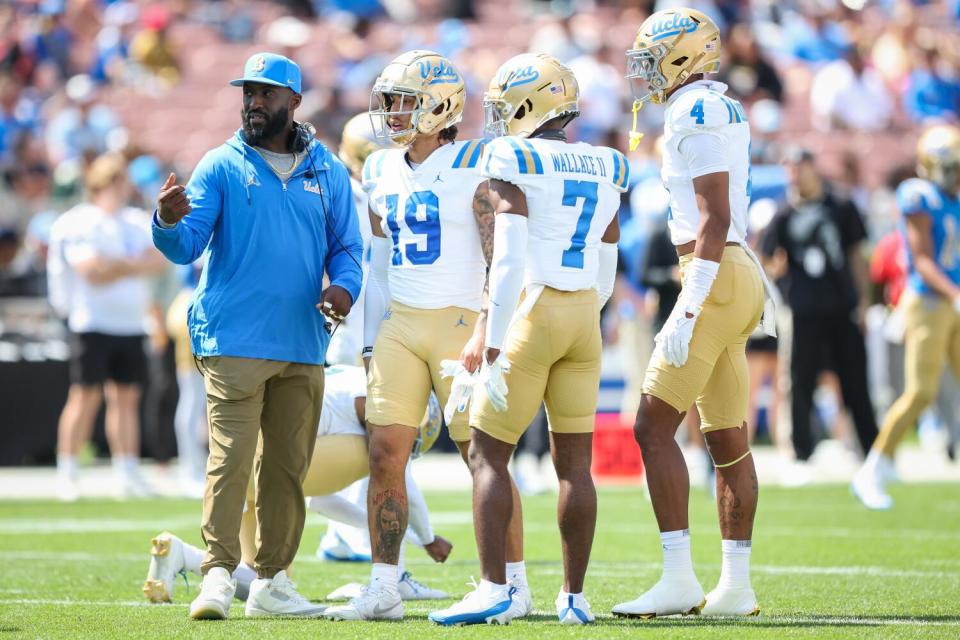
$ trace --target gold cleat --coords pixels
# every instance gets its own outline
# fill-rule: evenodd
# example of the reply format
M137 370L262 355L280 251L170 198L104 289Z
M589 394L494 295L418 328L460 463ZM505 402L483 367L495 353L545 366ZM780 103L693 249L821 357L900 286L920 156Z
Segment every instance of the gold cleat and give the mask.
M164 557L169 555L171 545L170 534L165 533L152 539L151 542L151 555L159 557Z
M142 588L143 593L149 601L156 604L171 603L172 599L165 585L162 581L158 580L147 579Z

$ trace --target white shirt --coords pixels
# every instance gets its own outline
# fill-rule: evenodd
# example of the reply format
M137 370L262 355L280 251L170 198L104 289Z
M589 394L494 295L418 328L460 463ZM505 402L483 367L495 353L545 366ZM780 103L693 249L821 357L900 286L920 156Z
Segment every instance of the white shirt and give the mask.
M873 69L867 69L858 76L846 60L838 60L822 68L816 75L812 83L810 96L813 115L813 124L818 130L831 130L837 122L849 128L874 131L886 128L890 123L893 113L893 101L881 75Z
M377 150L366 159L363 172L363 186L369 197L369 208L381 221L381 229L393 246L388 276L391 299L415 308L432 309L454 306L479 312L486 274L486 264L472 204L476 188L484 179L478 170L483 144L479 139L445 144L434 151L415 169L406 162L404 149Z
M340 365L326 368L324 383L324 394L318 430L318 436L342 434L366 436L366 432L356 413L355 399L367 396L367 381L363 367Z
M727 242L743 243L746 235L750 194L750 131L745 111L738 101L724 95L727 87L724 83L709 81L698 81L676 91L668 100L665 113L662 178L670 196L670 210L668 224L673 245L681 245L696 239L701 217L693 185L694 178L711 173L726 171L729 175L729 197L731 221L727 236Z
M149 213L133 208L126 208L115 214L109 214L91 204L80 204L65 213L55 221L51 230L51 243L48 264L51 281L51 299L55 307L67 316L70 330L77 333L98 332L114 335L144 335L150 296L149 280L144 277L124 277L105 284L93 284L73 270L76 265L95 257L110 259L136 259L152 248Z
M629 185L629 167L623 154L615 150L581 142L570 143L559 140L505 136L488 142L483 159L483 176L513 183L525 193L528 212L528 244L524 286L540 284L566 292L596 288L601 238L619 209L621 194Z

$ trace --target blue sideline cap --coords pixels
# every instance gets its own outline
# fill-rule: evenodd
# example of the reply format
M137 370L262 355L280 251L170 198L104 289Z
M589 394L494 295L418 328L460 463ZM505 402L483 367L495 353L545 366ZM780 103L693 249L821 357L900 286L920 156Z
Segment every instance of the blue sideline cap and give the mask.
M295 93L301 94L301 72L299 66L291 60L281 55L266 52L255 54L248 59L244 67L243 77L229 82L234 86L241 86L246 82L260 83L289 88Z

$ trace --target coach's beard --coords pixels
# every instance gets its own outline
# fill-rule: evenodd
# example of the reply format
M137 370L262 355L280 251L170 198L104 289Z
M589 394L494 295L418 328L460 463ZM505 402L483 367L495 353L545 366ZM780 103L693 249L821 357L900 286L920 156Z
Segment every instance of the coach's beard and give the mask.
M263 141L270 139L283 132L287 124L289 116L289 109L283 108L271 114L261 110L251 112L242 110L242 126L247 143L253 146L260 146ZM250 117L252 112L263 116L263 120L258 120L257 124L251 124Z

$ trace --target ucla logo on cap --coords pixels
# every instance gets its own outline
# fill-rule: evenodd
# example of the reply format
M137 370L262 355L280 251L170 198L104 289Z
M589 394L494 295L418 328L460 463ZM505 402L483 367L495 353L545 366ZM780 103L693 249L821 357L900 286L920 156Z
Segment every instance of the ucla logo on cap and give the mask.
M532 65L509 72L505 81L503 90L508 90L512 88L536 81L540 76L539 72Z
M418 62L418 66L421 77L424 80L429 79L428 85L454 83L458 82L460 78L458 73L453 67L444 60L441 59L436 66L429 61L422 61Z
M674 13L673 15L653 24L651 30L652 40L658 40L679 34L684 32L689 33L695 32L698 29L699 23L686 16L679 13Z
M266 64L265 59L263 55L258 55L252 60L251 69L254 72L262 72L265 68Z

